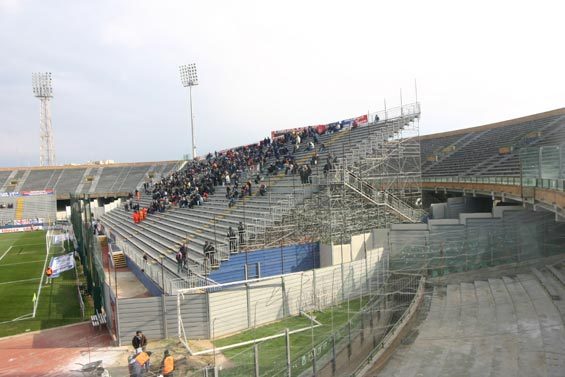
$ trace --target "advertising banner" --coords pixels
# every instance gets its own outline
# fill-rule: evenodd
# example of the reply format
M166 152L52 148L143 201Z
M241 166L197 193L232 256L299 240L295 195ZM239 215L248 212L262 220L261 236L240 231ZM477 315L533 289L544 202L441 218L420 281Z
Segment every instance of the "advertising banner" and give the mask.
M65 233L63 234L61 234L53 235L52 238L54 244L61 244L65 241L70 239L70 238L69 234Z
M43 190L25 191L21 192L21 195L24 196L36 196L47 195L51 195L55 192L51 189L45 189L47 190Z
M0 198L5 197L10 197L31 196L52 195L54 194L54 190L50 189L49 189L44 190L25 191L19 192L0 192Z
M276 139L274 138L280 137L287 133L294 132L300 132L308 128L309 127L299 127L297 128L292 128L274 131L271 132L271 139Z
M53 257L50 262L49 267L52 269L53 273L50 277L55 278L59 276L63 272L73 269L75 265L74 262L74 254L72 252L61 256Z
M355 125L359 126L363 125L367 123L368 123L368 115L366 114L355 118L354 123L354 127Z
M14 220L12 221L13 225L41 225L44 223L44 219L42 218L37 218L35 219L28 219Z
M29 226L24 226L12 227L0 228L0 234L7 233L25 232L28 231L42 230L44 229L43 225L31 225Z
M326 124L322 125L318 125L303 127L284 129L275 131L271 131L271 139L276 139L274 138L280 137L287 133L296 131L297 132L310 128L314 129L318 134L323 134L329 130L335 132L340 130L351 126L356 127L368 124L368 116L369 115L365 114L360 116Z

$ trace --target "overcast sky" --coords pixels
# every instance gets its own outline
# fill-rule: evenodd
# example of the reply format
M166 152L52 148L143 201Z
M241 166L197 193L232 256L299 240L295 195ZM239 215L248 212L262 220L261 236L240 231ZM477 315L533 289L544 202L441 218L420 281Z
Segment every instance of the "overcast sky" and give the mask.
M565 106L565 59L563 19L564 1L327 1L158 1L0 0L0 166L33 166L39 164L39 102L31 93L31 72L53 71L54 89L52 116L57 163L110 159L122 162L178 159L190 150L188 92L180 84L178 64L197 63L200 83L193 91L197 149L199 154L257 141L269 134L271 130L332 122L384 108L384 99L389 107L399 105L401 88L404 104L415 100L414 79L422 107L421 132L425 134L485 124Z

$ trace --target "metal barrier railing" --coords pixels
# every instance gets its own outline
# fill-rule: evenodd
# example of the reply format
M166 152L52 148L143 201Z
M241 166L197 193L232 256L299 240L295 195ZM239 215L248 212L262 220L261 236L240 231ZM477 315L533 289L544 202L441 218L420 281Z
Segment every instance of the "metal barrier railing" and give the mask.
M451 176L449 177L423 177L422 182L454 183L470 183L493 184L509 185L529 187L535 187L560 191L565 191L565 179L553 179L531 178L523 178L512 176L475 176L477 177L471 176L467 177L463 176Z

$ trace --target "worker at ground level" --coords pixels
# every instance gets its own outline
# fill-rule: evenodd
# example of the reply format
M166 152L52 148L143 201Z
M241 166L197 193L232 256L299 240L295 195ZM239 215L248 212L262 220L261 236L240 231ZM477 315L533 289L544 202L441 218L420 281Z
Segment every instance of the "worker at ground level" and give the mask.
M170 354L169 350L165 350L164 353L164 357L161 364L161 374L165 377L173 377L174 365L174 359L172 355Z
M144 373L149 370L150 364L150 357L152 352L149 351L145 352L141 352L130 361L131 369L131 373L132 377L143 377Z

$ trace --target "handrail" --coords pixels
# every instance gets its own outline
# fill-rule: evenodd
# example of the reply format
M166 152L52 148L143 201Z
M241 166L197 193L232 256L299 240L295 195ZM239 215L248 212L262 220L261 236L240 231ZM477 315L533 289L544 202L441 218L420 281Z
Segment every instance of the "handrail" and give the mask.
M385 141L386 139L382 133L386 134L391 132L395 135L405 127L398 127L398 123L405 124L407 118L413 117L413 119L408 120L408 123L418 118L419 115L406 115L406 114L400 117L388 120L385 124L370 135L368 139L369 140L368 145L364 142L353 147L344 157L343 163L347 165L350 159L354 162L358 162L360 158L378 159L383 161L380 162L386 161L394 152L392 152L386 155L378 157L369 157L369 152L367 152L367 148L372 147L372 142ZM408 141L412 141L415 137L408 137L400 142L405 143ZM371 166L368 170L381 166L380 165Z
M384 192L380 192L371 185L358 177L353 173L343 168L335 171L333 183L343 184L352 189L372 202L377 205L384 205L404 218L412 222L419 222L424 213L423 211L412 207L388 191Z
M565 179L554 179L534 178L524 177L522 179L518 176L446 176L444 177L422 177L422 182L453 183L469 183L492 184L510 185L528 187L534 187L559 191L565 191Z
M408 116L415 116L419 117L421 112L420 109L420 102L416 102L407 104L400 106L371 113L369 113L369 119L375 119L375 115L378 115L381 121L387 121L396 118Z

